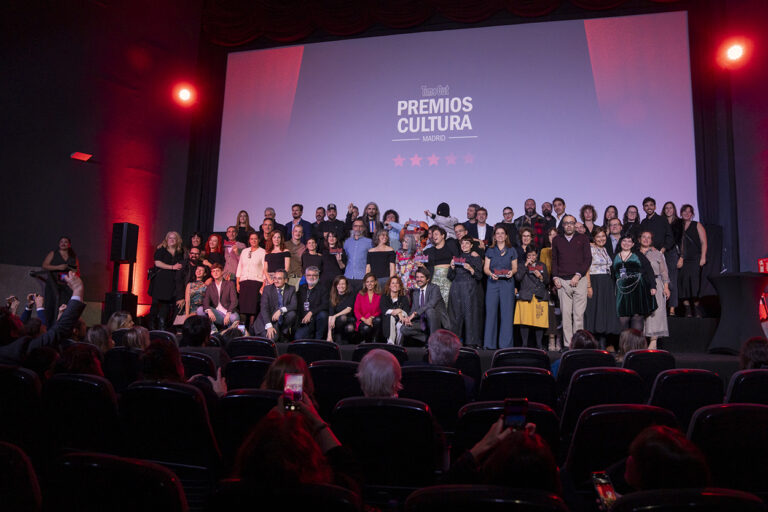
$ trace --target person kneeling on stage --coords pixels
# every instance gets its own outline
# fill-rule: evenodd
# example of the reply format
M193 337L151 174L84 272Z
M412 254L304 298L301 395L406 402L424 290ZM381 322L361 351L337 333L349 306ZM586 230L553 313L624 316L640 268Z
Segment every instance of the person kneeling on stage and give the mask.
M279 269L274 272L273 284L265 286L262 294L260 312L254 324L255 335L265 337L276 341L280 338L289 339L297 318L297 297L295 288L286 285L287 273L284 269Z
M419 268L416 272L415 277L417 286L412 293L410 313L401 313L401 320L404 324L400 331L404 341L409 338L415 339L425 344L430 333L450 324L440 289L437 285L430 283L431 276L427 268Z
M298 319L299 323L296 332L296 339L321 339L327 333L328 323L328 306L329 294L327 289L319 283L320 270L315 266L311 266L306 269L305 275L306 283L299 286L297 303L299 307Z
M207 287L203 301L203 308L212 323L219 329L226 329L237 326L239 322L239 316L236 310L238 303L237 295L234 281L223 280L223 266L217 262L211 265L211 274L214 281Z

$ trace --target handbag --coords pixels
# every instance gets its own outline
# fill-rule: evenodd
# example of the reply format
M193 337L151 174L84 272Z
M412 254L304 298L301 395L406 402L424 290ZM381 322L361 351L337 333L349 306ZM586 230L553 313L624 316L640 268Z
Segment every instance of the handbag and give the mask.
M159 272L160 269L154 266L147 269L147 279L151 281L152 279L156 277Z

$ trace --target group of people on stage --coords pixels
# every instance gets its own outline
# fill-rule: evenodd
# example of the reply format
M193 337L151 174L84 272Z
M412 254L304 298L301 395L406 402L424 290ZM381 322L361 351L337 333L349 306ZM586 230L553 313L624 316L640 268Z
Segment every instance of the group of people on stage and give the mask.
M487 209L472 203L467 208L467 221L459 222L445 202L424 213L428 222L411 219L403 221L394 209L381 213L375 202L368 203L361 211L350 203L344 220L338 219L336 204L316 208L314 222L303 219L303 205L291 205L292 221L278 225L274 208L267 208L258 230L250 224L250 215L243 209L224 235L193 233L186 247L178 233L170 231L155 252L150 286L151 314L164 329L175 315L206 315L217 327L277 339L326 339L340 342L375 341L424 343L431 332L444 327L459 335L465 344L492 349L513 346L517 325L523 346L532 341L543 349L545 333L551 350L569 346L574 331L584 328L594 333L602 344L628 326L643 331L652 344L668 334L667 315L682 307L686 316L699 316L698 301L702 266L706 263L707 241L705 228L694 220L694 207L683 204L678 218L676 205L668 201L658 215L654 198L643 199L644 219L636 206L628 206L621 219L615 206L606 207L601 226L593 205L582 205L577 218L566 211L566 202L560 197L542 204L540 215L532 198L524 202L524 214L516 218L512 207L504 207L500 223L489 224Z

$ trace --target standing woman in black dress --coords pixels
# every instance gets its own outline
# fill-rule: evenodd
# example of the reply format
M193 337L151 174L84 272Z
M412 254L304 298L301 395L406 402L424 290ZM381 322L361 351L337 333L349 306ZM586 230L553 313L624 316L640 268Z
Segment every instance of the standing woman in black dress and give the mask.
M602 227L607 231L608 227L608 223L610 219L614 218L618 218L618 208L614 205L609 205L604 212L604 217Z
M632 239L637 240L640 234L640 225L639 212L637 206L631 205L627 207L623 216L623 224L621 234L623 236L630 236Z
M236 240L248 246L249 241L248 241L250 233L255 232L255 230L250 224L248 211L242 210L238 213L235 225L237 229L237 235Z
M590 242L594 241L594 236L600 227L596 224L597 214L593 205L589 204L584 204L580 210L580 218L585 228L585 233L589 238Z
M276 230L271 232L270 237L267 241L266 247L265 266L265 285L273 284L273 279L272 274L278 270L287 270L290 266L290 253L286 248L283 237L282 232Z
M676 265L679 270L678 281L678 292L685 310L685 316L690 317L694 315L700 318L699 305L699 297L701 277L701 268L706 264L707 240L706 231L700 223L692 220L695 213L693 207L689 204L684 204L679 211L683 221L683 230L681 246L681 254Z
M150 317L157 322L157 327L161 330L165 330L167 326L170 326L174 311L173 306L178 302L184 302L182 275L183 262L185 256L181 237L176 231L170 231L166 236L162 243L158 246L153 258L156 271L150 282L149 294L152 298L152 303L150 311Z
M683 220L678 216L676 206L673 202L669 201L664 204L662 213L669 223L673 234L674 244L672 248L664 253L670 280L669 286L670 292L670 296L667 302L670 316L675 316L675 309L678 305L678 271L677 264L679 259L683 230Z
M320 281L326 288L330 288L336 277L343 274L346 266L347 256L336 233L332 231L330 231L325 242L325 247L322 253L322 261Z
M62 304L66 304L71 296L71 290L61 278L71 270L79 273L79 264L76 254L72 248L70 237L62 236L58 241L58 247L47 254L41 267L49 272L46 282L44 301L45 307L45 313L47 321L46 325L53 326L59 308Z
M455 257L451 262L448 277L452 283L449 293L451 306L449 312L451 330L463 340L464 345L475 346L479 347L482 343L482 317L484 309L484 298L481 283L483 276L483 260L472 250L473 240L471 236L465 235L460 242L461 251L458 262Z
M387 229L378 229L372 242L372 247L368 252L366 258L366 273L373 273L382 289L387 285L389 278L395 275L395 251L389 244L389 235Z

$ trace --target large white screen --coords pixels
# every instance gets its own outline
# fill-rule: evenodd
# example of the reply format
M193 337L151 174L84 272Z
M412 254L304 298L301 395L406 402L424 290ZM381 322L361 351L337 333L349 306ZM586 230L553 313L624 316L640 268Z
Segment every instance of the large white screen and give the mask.
M253 224L260 224L264 207L273 206L281 223L290 220L290 204L305 204L305 218L313 221L315 207L336 202L342 219L348 203L377 202L381 210L395 208L402 218L423 218L423 210L448 201L454 215L463 220L467 203L478 203L489 209L489 222L500 221L502 208L510 204L520 216L525 198L534 197L538 205L558 195L566 199L568 211L575 214L583 203L594 204L600 215L607 204L616 204L621 214L628 204L639 204L646 195L655 196L659 207L668 200L696 205L695 157L686 13L673 13L457 30L360 39L235 53L229 55L223 116L214 229L222 230L234 222L238 210L249 210Z

